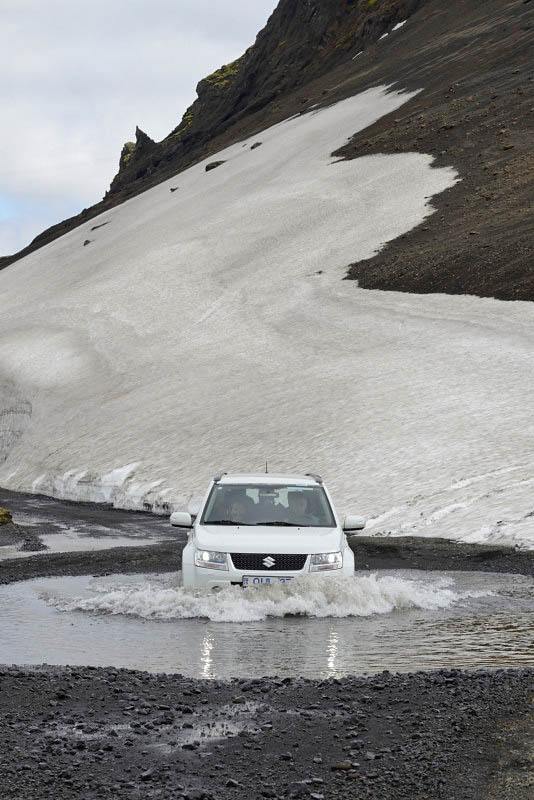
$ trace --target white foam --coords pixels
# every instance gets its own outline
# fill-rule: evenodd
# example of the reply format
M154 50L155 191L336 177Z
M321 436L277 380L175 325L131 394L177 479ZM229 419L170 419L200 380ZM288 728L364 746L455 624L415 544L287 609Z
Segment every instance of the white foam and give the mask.
M421 581L388 576L378 577L373 574L367 576L341 579L310 575L301 577L281 586L257 587L244 590L239 587L228 587L216 593L185 589L180 586L155 584L103 586L92 597L69 600L51 598L47 601L62 611L80 611L166 620L190 618L207 618L216 622L249 622L290 615L298 615L320 618L366 617L377 614L388 614L409 609L436 610L446 608L468 597L487 596L489 591L456 592L451 588L454 580L445 578Z

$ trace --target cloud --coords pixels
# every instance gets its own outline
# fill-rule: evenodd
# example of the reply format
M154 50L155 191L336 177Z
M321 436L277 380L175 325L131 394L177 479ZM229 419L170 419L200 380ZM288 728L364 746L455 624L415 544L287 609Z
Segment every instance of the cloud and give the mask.
M177 125L185 109L195 98L195 86L203 76L240 55L250 45L276 5L276 0L189 0L91 0L47 0L4 0L2 7L2 49L0 55L0 90L4 98L3 123L0 132L0 190L4 201L0 208L0 256L21 248L42 229L100 200L116 172L122 144L133 137L137 124L158 141Z

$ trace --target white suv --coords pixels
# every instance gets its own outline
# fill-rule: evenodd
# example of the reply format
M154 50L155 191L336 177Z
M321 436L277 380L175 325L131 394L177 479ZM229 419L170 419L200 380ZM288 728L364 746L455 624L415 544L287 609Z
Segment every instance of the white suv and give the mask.
M185 587L213 589L231 585L245 586L284 583L306 573L319 573L331 576L352 576L354 572L354 555L344 534L364 529L366 519L359 516L347 516L341 526L334 510L330 497L320 477L316 475L295 476L267 474L255 475L231 475L224 473L214 477L194 522L189 513L176 512L171 515L170 525L192 529L182 556L183 582Z

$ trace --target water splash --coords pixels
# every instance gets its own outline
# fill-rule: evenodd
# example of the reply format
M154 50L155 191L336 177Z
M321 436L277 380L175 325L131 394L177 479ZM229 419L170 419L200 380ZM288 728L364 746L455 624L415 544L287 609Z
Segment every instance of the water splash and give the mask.
M140 585L92 586L95 593L91 597L70 599L48 598L47 602L61 611L82 611L103 614L132 616L147 619L169 620L195 618L206 618L215 622L257 622L269 617L304 616L319 618L367 617L378 614L387 614L410 609L437 610L450 607L466 598L492 594L488 591L453 591L454 580L446 578L423 580L410 580L392 576L371 575L352 578L338 578L310 575L300 577L287 584L256 587L244 590L240 587L227 587L216 593L199 590L185 589L174 582L146 582Z

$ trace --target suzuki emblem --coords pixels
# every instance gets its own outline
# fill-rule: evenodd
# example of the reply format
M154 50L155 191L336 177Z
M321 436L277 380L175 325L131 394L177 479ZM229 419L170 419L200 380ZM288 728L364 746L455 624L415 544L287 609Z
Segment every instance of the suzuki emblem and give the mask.
M267 556L263 561L264 566L268 568L274 567L275 561L271 556Z

